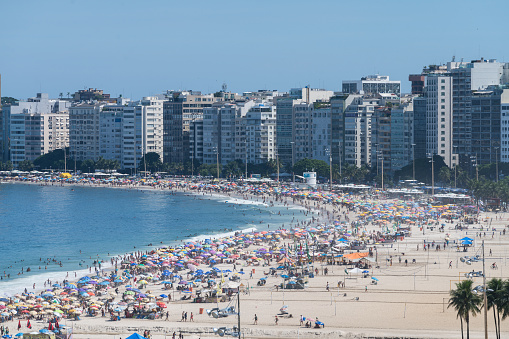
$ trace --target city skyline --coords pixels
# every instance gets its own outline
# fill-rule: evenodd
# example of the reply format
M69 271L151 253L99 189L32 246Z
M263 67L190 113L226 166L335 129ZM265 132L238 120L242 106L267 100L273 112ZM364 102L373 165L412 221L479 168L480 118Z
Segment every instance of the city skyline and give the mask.
M52 1L41 3L33 1L23 6L15 2L3 4L6 15L1 20L3 47L0 55L3 95L22 99L30 97L37 92L49 93L51 97L89 87L101 88L115 97L120 94L134 100L170 89L179 90L193 89L207 93L220 90L223 83L228 83L228 90L239 93L261 89L277 89L283 91L296 87L309 86L340 91L342 81L357 79L372 74L382 74L402 82L402 92L411 92L407 74L419 73L423 66L432 63L441 64L453 59L468 61L482 57L505 61L508 54L502 43L504 32L503 8L509 6L503 1L493 1L481 4L467 0L460 4L429 1L426 8L412 3L401 6L397 1L381 2L367 1L362 8L356 4L327 1L311 5L304 1L259 2L257 6L227 1L216 3L203 2L177 3L153 1L148 4L125 0L121 6L95 1L88 2L86 7L75 1ZM427 25L428 20L436 20L438 25ZM475 14L475 24L470 20Z

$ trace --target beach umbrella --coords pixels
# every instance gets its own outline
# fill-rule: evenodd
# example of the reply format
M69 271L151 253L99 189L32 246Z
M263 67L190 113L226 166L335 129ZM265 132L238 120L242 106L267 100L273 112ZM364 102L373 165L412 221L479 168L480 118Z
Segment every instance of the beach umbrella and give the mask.
M375 281L379 281L379 279L375 277L371 277L371 279Z

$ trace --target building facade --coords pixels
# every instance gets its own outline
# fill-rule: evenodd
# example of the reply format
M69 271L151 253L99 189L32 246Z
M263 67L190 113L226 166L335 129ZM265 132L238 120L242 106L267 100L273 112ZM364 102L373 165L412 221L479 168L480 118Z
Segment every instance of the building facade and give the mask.
M3 146L4 160L10 160L16 168L20 162L26 160L33 161L40 156L58 149L63 149L69 145L69 108L70 104L69 101L49 99L48 94L44 93L38 93L36 97L3 106L2 117L2 139L5 140Z

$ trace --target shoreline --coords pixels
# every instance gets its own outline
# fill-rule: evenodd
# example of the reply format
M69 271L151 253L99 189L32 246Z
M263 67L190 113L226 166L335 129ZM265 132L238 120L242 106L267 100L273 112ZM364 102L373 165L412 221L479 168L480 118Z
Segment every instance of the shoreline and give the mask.
M268 205L259 201L257 196L253 195L232 194L217 192L199 192L182 188L174 188L170 190L143 186L126 187L105 185L101 184L83 185L76 183L63 183L56 185L41 185L40 183L27 181L17 181L11 180L7 184L20 184L32 186L47 186L64 189L69 187L115 189L119 189L130 191L178 194L189 198L193 197L213 201L222 202L235 205L241 205L248 201L248 205L268 207ZM0 289L0 298L4 297L8 298L23 293L23 288L29 292L40 293L46 289L46 285L42 286L41 282L48 280L52 282L67 280L71 282L77 281L82 277L95 273L93 267L91 264L77 270L58 270L27 275L19 275L3 282L0 282L0 288L2 283L19 285L23 286L14 290L4 288ZM111 260L128 256L141 252L147 253L153 250L157 250L161 245L172 246L177 246L187 241L192 241L203 240L207 238L215 239L228 237L238 233L249 233L258 230L259 225L254 225L244 228L239 224L236 229L219 229L217 233L203 234L192 234L186 235L181 239L163 243L143 245L137 244L135 247L137 251L132 251L115 254L111 253L107 253L107 259L96 258L101 261L102 267L101 271L106 274L112 271L113 267ZM281 209L286 206L278 202L274 207ZM34 283L38 286L35 289L31 288ZM91 256L88 260L95 260ZM25 280L25 283L18 283ZM299 208L306 209L301 206ZM40 279L44 276L44 280ZM276 226L271 226L271 229Z

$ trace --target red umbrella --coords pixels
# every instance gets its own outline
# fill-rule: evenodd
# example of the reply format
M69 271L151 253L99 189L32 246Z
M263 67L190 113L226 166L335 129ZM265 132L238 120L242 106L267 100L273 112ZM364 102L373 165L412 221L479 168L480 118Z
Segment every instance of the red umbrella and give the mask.
M21 326L20 319L18 322L18 332L20 330Z
M54 329L51 322L50 321L48 328L48 330L52 331Z
M59 326L58 321L57 319L55 322L55 328L57 328L58 330Z
M32 327L29 320L27 320L27 328L31 329Z

